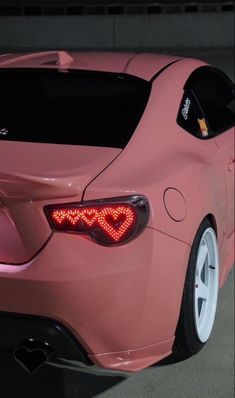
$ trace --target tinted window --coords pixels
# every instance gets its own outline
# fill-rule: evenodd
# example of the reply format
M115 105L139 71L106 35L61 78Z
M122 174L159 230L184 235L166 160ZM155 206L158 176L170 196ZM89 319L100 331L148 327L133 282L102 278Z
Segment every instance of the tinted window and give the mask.
M62 72L50 69L39 70L35 69L9 69L0 71L0 139L16 141L37 142L82 145L111 147L124 148L135 130L144 111L150 92L151 84L143 80L123 74L122 75L98 72L66 71Z
M186 86L186 87L192 89L206 117L209 127L210 135L215 135L222 132L235 125L235 92L233 83L230 80L225 74L213 68L203 67L193 73Z
M204 119L204 116L196 99L192 91L190 90L185 90L185 92L181 102L179 112L177 118L177 123L184 129L190 133L197 136L202 137L202 132L200 128L200 126Z

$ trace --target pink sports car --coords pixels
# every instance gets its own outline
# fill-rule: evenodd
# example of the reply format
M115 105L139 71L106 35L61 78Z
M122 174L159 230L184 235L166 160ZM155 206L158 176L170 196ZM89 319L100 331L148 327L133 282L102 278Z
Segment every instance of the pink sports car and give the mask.
M234 160L235 86L224 73L199 60L151 54L113 53L73 53L49 52L0 56L0 344L0 349L8 350L25 369L32 373L49 359L65 358L116 370L138 371L172 354L177 360L186 358L198 352L208 340L214 323L219 288L223 285L234 262Z

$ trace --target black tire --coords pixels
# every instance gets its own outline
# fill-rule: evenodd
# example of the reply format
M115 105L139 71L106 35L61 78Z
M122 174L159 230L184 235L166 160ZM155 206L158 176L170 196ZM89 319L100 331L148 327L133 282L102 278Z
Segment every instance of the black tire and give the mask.
M207 228L214 228L206 217L201 224L198 230L192 246L189 261L185 282L183 294L180 314L178 323L176 331L176 336L173 348L172 358L175 362L186 359L192 356L197 353L203 348L206 343L203 343L199 340L195 326L194 315L194 291L195 277L196 265L198 249L202 236L204 232Z

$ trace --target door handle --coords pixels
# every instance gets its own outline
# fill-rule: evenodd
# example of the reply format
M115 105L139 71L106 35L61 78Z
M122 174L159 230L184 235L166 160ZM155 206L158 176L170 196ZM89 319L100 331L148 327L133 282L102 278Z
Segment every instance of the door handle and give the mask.
M235 163L235 159L234 159L227 164L228 171L232 171L234 169Z

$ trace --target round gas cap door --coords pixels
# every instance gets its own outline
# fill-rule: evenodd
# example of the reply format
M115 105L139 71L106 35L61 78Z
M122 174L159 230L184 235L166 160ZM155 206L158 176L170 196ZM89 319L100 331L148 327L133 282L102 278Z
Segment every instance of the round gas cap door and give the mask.
M184 197L181 193L181 192L174 188L167 188L164 193L164 197L163 199L165 208L170 218L177 222L183 221L185 218L187 213L186 202Z

